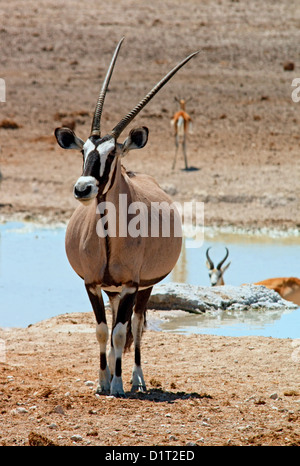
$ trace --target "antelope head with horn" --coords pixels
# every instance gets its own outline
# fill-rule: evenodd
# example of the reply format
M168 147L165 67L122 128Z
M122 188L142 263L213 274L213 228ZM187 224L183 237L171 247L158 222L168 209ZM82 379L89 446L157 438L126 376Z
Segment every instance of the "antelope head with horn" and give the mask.
M90 135L84 143L70 128L56 128L55 133L59 145L65 149L74 149L80 151L83 157L83 171L74 187L74 195L80 202L69 222L66 233L66 252L71 266L83 280L96 318L96 336L100 346L99 393L110 393L116 396L124 396L122 377L122 354L134 339L134 364L132 376L132 391L144 391L146 388L141 365L140 343L146 315L146 307L153 285L168 275L175 265L181 250L181 230L179 235L174 232L174 225L181 220L178 211L172 207L172 201L151 176L127 172L120 161L131 149L141 149L146 145L148 137L148 129L144 127L132 129L123 143L119 141L119 137L131 122L145 106L182 66L199 52L191 54L177 65L106 135L101 135L101 118L104 101L110 80L123 39L116 47L99 95L94 114ZM108 295L112 312L111 346L107 361L106 348L109 334L102 294L102 290ZM150 226L154 216L161 223L166 216L170 223L169 235L163 235L161 224L153 236ZM134 220L133 213L139 211L137 224L144 225L144 234L130 234L129 228Z
M215 269L214 264L209 255L209 250L212 248L208 247L206 251L206 256L207 260L206 264L209 270L209 275L211 286L216 286L225 285L223 276L225 271L226 271L229 266L231 262L230 262L222 268L222 267L224 263L228 257L229 253L227 246L226 249L226 253L224 258L218 264L216 268Z

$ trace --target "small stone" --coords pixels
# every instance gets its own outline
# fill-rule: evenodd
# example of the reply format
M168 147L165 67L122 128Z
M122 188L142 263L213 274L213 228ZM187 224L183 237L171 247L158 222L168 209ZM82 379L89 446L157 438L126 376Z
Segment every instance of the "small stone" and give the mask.
M50 423L52 424L48 425L48 428L53 429L57 429L57 425L54 423Z
M287 61L289 62L285 62L283 65L284 72L285 71L293 71L295 69L295 65L294 62L293 62Z
M94 382L92 381L86 381L85 384L87 386L94 386Z
M202 437L196 440L196 444L200 443L204 443L204 438Z
M64 415L65 413L63 407L60 405L58 405L54 407L53 412L55 413Z
M82 436L78 435L73 435L72 437L71 435L71 440L76 441L76 442L81 441L83 440Z
M19 407L15 409L17 410L16 411L19 413L23 413L21 414L25 413L28 413L28 411L23 407Z
M275 400L278 399L278 394L275 392L270 395L270 399L271 399Z

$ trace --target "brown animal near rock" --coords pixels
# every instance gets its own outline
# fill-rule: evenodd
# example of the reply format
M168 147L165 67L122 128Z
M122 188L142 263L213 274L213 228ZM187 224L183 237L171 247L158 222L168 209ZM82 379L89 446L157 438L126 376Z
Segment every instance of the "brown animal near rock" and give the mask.
M83 154L83 172L74 186L74 197L81 202L70 220L66 234L66 250L69 261L74 270L83 280L94 311L97 324L96 334L100 347L100 365L98 393L124 396L122 377L122 353L134 340L134 366L132 376L132 391L145 391L146 387L141 366L141 340L145 319L147 303L154 284L160 281L171 272L177 261L181 250L181 221L178 211L171 207L172 201L151 176L126 172L120 160L131 150L144 148L148 139L148 129L144 127L132 129L123 144L118 142L120 135L134 118L179 69L199 52L191 54L171 70L106 136L101 136L101 117L104 102L110 80L123 39L116 48L97 101L89 138L84 142L69 128L56 128L55 133L59 145L65 149L76 149ZM140 224L147 225L146 230L148 234L135 236L129 233L128 209L136 204L142 205ZM102 293L102 289L108 296L112 311L112 324L111 347L107 365L106 348L109 335ZM152 235L152 218L157 217L160 226L163 219L169 218L170 234L166 236L160 227L157 235ZM113 220L107 213L108 206L113 206ZM180 236L175 233L174 225L180 225Z
M295 277L285 277L281 278L272 278L257 282L253 284L257 285L261 285L273 290L277 292L280 296L286 300L293 302L296 304L300 305L300 279Z
M179 99L175 97L175 99L180 105L180 110L176 112L173 116L171 120L171 124L174 128L175 148L175 154L173 162L172 169L174 170L176 163L177 155L180 143L181 144L185 165L185 169L188 169L187 155L186 150L186 146L187 136L188 132L191 132L192 123L192 119L186 111L185 106L190 99L186 101L183 99Z

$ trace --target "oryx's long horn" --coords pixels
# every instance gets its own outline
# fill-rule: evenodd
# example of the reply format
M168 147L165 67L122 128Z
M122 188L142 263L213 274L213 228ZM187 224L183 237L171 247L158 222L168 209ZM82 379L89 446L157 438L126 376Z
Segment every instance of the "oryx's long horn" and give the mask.
M217 269L220 270L223 264L226 260L228 256L229 252L227 247L225 247L226 251L226 254L223 260L217 265Z
M211 269L215 268L214 267L214 265L210 257L209 256L209 250L212 248L208 247L210 248L207 248L206 253L206 257Z
M109 67L99 95L94 114L93 119L91 131L91 135L100 136L100 125L102 112L104 101L107 91L108 86L111 78L114 67L121 45L124 39L124 36L119 42L116 48Z
M171 70L163 79L159 81L149 93L141 100L139 104L134 107L132 111L127 114L114 128L111 132L111 135L117 139L123 131L134 118L166 83L170 80L177 71L183 66L193 57L199 53L199 51L197 51L187 57Z

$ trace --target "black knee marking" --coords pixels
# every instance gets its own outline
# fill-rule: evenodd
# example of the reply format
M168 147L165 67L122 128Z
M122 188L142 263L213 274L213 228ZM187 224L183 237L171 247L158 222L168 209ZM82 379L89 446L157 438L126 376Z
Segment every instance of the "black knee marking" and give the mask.
M117 377L121 377L122 371L121 362L121 358L117 358L116 360L115 369L115 374Z
M105 370L107 366L107 362L106 355L105 353L100 353L100 366L101 370Z
M141 366L141 356L140 349L141 348L137 347L135 349L135 362L136 366Z

